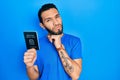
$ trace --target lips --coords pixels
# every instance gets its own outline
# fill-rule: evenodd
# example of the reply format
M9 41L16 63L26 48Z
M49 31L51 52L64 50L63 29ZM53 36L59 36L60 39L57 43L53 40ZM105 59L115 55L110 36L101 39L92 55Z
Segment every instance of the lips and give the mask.
M60 29L60 27L56 27L56 29Z
M57 25L56 27L55 25L55 29L58 29L56 30L61 29L61 25Z

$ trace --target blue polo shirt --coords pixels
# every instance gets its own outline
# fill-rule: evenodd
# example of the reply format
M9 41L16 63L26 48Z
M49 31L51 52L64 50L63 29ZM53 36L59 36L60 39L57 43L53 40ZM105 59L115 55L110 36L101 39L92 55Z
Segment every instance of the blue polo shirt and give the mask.
M56 49L53 44L54 43L52 43L48 40L47 36L45 36L39 39L40 46L40 50L37 51L37 59L35 63L37 65L40 72L39 80L71 80L71 78L66 72L64 69L63 65L62 64L59 56L57 51L56 50ZM61 39L62 44L64 45L65 49L68 54L70 58L74 60L75 59L80 59L82 57L81 54L82 50L81 52L81 44L80 39L71 35L65 34L64 34Z

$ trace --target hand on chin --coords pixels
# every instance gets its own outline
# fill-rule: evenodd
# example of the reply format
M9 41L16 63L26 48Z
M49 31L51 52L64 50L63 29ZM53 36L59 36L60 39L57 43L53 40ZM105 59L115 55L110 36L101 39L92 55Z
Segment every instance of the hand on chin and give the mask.
M48 34L48 38L50 42L53 42L56 48L60 47L62 43L61 42L61 38L63 35L64 34L56 35L52 35Z

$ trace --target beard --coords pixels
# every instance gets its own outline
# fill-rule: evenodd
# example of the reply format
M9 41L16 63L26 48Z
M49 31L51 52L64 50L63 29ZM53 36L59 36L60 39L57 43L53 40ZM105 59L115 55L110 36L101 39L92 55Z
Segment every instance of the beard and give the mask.
M46 29L50 35L59 35L63 33L63 26L61 26L61 31L59 28L58 32L55 32L47 28Z

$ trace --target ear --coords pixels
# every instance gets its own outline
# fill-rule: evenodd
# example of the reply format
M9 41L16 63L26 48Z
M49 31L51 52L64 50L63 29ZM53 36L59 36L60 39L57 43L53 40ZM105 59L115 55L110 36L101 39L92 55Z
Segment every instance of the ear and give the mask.
M42 27L41 28L45 29L44 24L42 23L38 24Z

